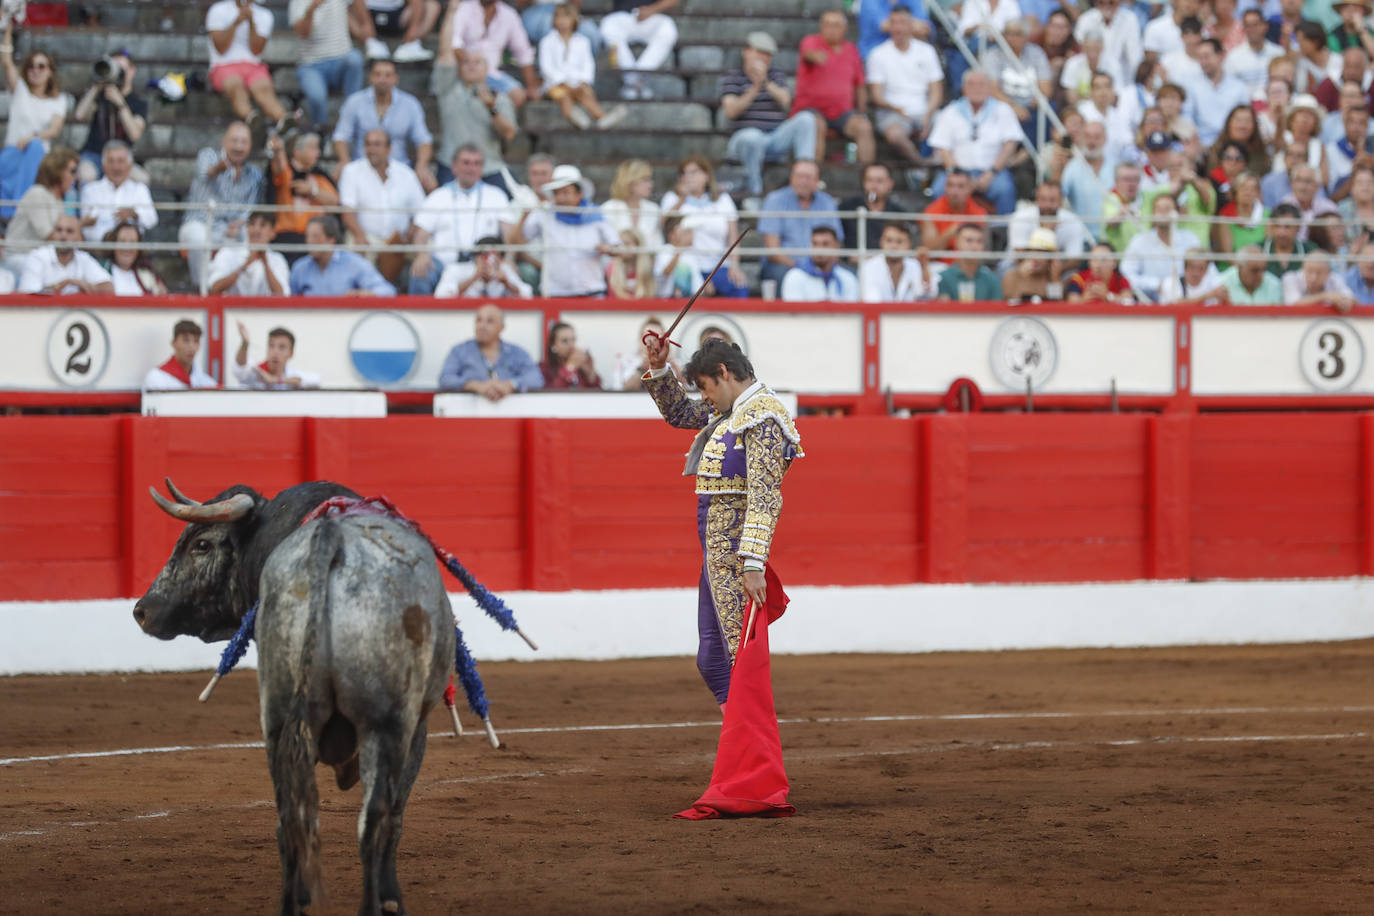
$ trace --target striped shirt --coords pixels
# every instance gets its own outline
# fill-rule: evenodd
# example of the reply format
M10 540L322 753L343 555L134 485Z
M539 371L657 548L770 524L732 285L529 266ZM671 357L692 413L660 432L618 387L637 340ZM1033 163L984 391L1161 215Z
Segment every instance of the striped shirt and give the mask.
M192 203L207 203L213 200L217 205L214 217L214 226L226 225L233 220L245 221L252 207L260 201L264 177L262 170L256 165L245 163L237 175L232 167L225 169L213 178L208 177L208 172L223 156L222 150L206 147L199 152L196 162L196 172L190 188L187 200ZM205 221L210 217L207 210L188 211L185 218L189 220Z
M300 42L300 63L307 64L344 57L353 47L348 26L348 12L352 0L324 0L312 15L310 35ZM313 0L291 0L289 8L289 22L293 28L305 15Z
M730 123L732 131L752 127L770 133L788 117L787 112L781 109L771 94L761 87L755 98L744 112ZM742 69L738 68L727 73L720 79L719 92L721 97L729 95L742 96L748 93L753 84ZM787 86L787 76L779 69L769 69L767 80L781 86Z

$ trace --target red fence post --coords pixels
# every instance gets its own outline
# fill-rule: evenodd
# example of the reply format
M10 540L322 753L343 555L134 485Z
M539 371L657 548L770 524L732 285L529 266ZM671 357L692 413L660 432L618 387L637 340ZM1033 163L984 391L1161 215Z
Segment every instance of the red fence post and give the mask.
M1366 412L1360 415L1360 475L1361 497L1360 530L1361 537L1359 574L1367 576L1374 575L1374 414Z
M1148 576L1153 579L1191 579L1191 529L1190 524L1192 415L1187 413L1168 413L1147 418L1147 483L1146 504L1148 533L1146 567Z
M925 434L919 462L921 477L921 503L925 508L920 527L926 558L923 581L942 583L967 582L969 577L968 554L969 522L969 417L962 414L940 414L922 418Z
M566 421L543 418L530 418L524 423L524 474L522 485L524 493L525 563L525 587L538 590L567 590L572 587L571 510L571 475Z
M166 517L148 495L148 486L161 487L167 468L168 443L165 422L153 417L127 416L122 419L120 448L121 478L121 556L124 568L122 596L133 597L142 593L166 561L170 543L165 535L168 526Z
M351 438L349 434L349 425L354 420L343 418L326 418L306 417L303 422L302 477L303 481L326 480L347 484L350 479Z

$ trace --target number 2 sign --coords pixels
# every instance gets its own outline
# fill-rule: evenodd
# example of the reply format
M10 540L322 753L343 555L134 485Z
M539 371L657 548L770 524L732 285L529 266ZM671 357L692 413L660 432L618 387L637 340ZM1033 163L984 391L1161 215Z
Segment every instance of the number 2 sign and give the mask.
M50 331L47 344L47 355L50 371L59 382L69 387L87 387L93 385L101 376L108 365L110 353L109 337L103 322L94 314L85 310L68 310L61 314Z

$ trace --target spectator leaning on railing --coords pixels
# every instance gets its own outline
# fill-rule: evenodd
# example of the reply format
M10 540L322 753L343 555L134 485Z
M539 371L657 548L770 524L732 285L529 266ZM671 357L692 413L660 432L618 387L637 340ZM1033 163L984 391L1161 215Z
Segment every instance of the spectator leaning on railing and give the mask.
M574 327L562 321L553 323L549 330L546 345L545 360L539 365L545 390L600 390L602 386L601 380L594 367L591 355L584 349L578 347Z
M209 389L219 388L218 383L195 364L195 358L200 348L202 337L202 328L194 321L183 319L175 323L171 342L172 356L160 366L150 369L145 376L142 386L143 391L170 390Z
M85 294L112 294L114 290L111 275L89 254L74 247L83 240L79 219L72 215L64 215L58 219L51 237L52 244L35 249L27 255L17 290L22 293Z
M474 338L454 346L446 358L438 381L440 390L471 392L496 402L513 393L539 390L543 385L543 378L539 368L524 349L500 339L505 326L503 310L493 304L485 304L477 309L474 321Z
M318 247L293 265L290 274L290 288L293 296L395 296L395 290L369 262L361 256L340 246L342 231L336 218L328 214L312 218L307 224L305 238L307 244Z

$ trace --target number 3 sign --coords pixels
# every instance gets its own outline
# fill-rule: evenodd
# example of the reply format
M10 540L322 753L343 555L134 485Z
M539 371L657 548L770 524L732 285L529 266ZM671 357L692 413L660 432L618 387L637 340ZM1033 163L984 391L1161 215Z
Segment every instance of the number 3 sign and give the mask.
M105 326L95 314L85 310L69 310L62 313L52 327L47 341L47 357L50 370L59 382L70 387L87 387L93 385L102 375L108 364L110 353L109 338Z

